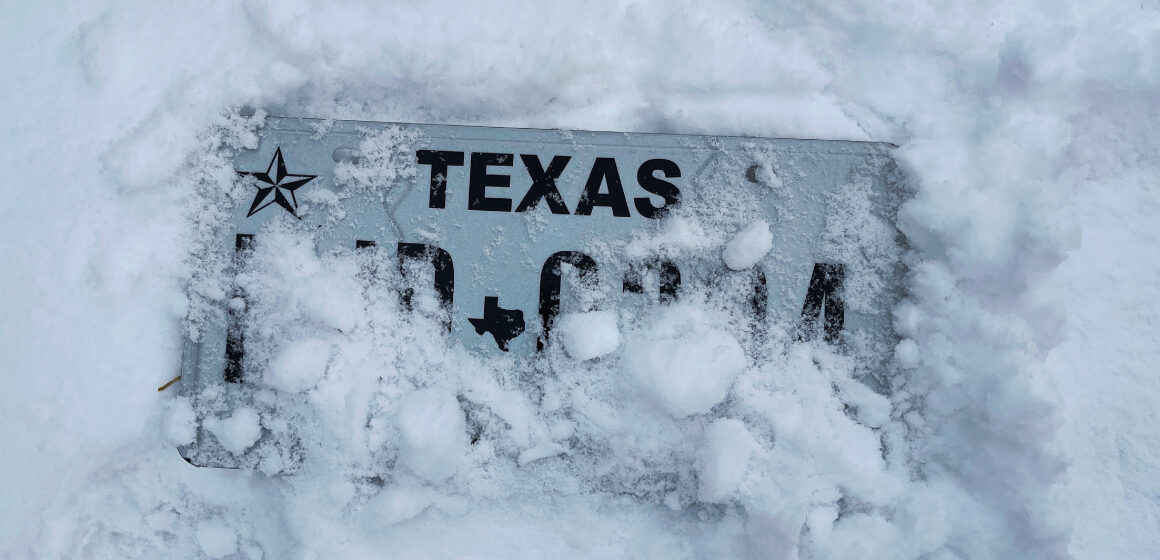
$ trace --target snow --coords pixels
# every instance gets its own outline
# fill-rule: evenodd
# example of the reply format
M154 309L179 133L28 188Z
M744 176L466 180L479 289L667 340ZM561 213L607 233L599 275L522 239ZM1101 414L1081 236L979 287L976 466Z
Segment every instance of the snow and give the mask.
M662 313L656 321L631 337L626 345L625 368L633 377L641 391L674 418L706 413L726 397L734 381L746 367L744 350L731 334L721 329L712 327L704 313L699 309L682 306L675 306Z
M453 393L435 388L417 391L409 396L401 405L398 412L400 433L403 439L404 461L413 473L432 482L439 482L454 474L465 457L467 445L467 428L463 414Z
M431 489L420 487L400 487L387 488L375 496L366 508L366 514L371 523L382 522L393 524L409 520L417 516L432 504L435 496Z
M266 383L280 390L291 392L302 392L316 385L324 376L331 354L331 345L323 340L312 338L292 342L274 359L266 373L265 379Z
M251 408L239 408L231 415L224 417L212 417L206 420L206 427L228 451L237 454L243 453L257 442L261 435L261 426L258 412Z
M735 418L716 419L705 428L701 459L702 465L698 475L698 495L701 500L708 502L724 502L740 489L749 467L749 461L759 445L742 422Z
M1158 234L1160 8L1155 2L970 5L828 2L786 6L746 2L579 4L481 2L452 7L354 2L340 9L310 0L188 6L109 2L9 10L0 39L6 88L0 88L0 196L0 442L8 459L0 469L0 556L15 558L617 557L858 558L1148 558L1160 556L1160 459L1152 443L1160 437ZM484 360L438 342L437 324L399 310L390 269L367 274L352 253L317 253L311 239L287 229L262 235L238 283L247 293L248 348L268 385L245 406L217 401L206 422L212 436L255 462L239 472L192 468L172 448L195 439L196 408L173 390L155 391L178 372L183 337L233 293L226 262L206 252L224 209L242 203L227 152L253 146L266 113L393 121L892 141L912 199L899 212L900 243L882 218L867 213L866 184L849 183L819 255L840 259L874 282L851 286L852 296L898 280L905 298L892 312L898 336L883 395L861 383L862 359L774 332L759 354L725 311L696 296L649 316L604 318L564 347L569 356L532 366L508 360ZM755 221L685 213L624 249L627 255L740 253L736 265L773 254ZM335 164L351 190L414 172L389 133L353 147L361 157ZM797 179L791 162L758 166L754 176L778 197ZM335 199L311 194L302 203L329 213Z
M174 445L183 445L193 442L196 437L197 415L189 399L185 398L172 399L169 405L169 409L166 415L165 436L168 441Z
M563 314L558 321L560 337L568 354L576 360L583 361L606 355L616 350L620 344L620 337L616 314L609 311L591 311L593 312Z
M197 541L205 555L211 558L222 558L237 552L237 532L221 519L214 518L199 522L197 530Z
M733 237L725 247L722 256L726 265L733 270L743 270L752 267L765 257L773 247L773 237L766 222L762 221L757 221L744 228Z

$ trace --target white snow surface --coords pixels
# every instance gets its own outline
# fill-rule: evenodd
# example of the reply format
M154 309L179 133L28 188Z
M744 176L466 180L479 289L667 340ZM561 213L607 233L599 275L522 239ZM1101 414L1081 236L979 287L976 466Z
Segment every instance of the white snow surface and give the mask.
M1160 558L1160 265L1160 4L1150 1L963 4L829 1L788 6L743 1L703 2L402 4L290 0L200 4L105 2L9 5L0 28L4 84L0 92L0 449L0 558L299 558L534 557L723 558ZM287 231L262 235L242 284L260 324L246 333L270 385L255 394L253 408L218 412L206 427L229 448L262 452L255 468L229 471L191 468L173 449L193 439L197 411L174 391L154 390L176 374L187 329L231 292L201 252L222 209L237 203L228 151L253 146L265 113L389 121L890 141L915 193L899 217L906 244L903 300L892 312L899 336L888 397L855 380L856 361L820 344L778 343L759 357L745 353L715 310L692 300L666 310L681 317L623 319L623 343L596 360L553 361L549 375L443 346L434 321L401 313L393 298L372 296L358 258L348 253L316 254L308 240ZM627 250L719 251L735 232L676 216L662 235ZM362 146L387 163L374 169L338 164L350 186L402 176L383 136ZM291 431L303 435L300 472L280 476L288 458L260 450ZM286 358L303 339L326 351L326 362ZM870 271L888 259L889 247L870 247L856 255ZM835 238L882 228L857 214ZM761 168L757 175L778 190L782 169Z

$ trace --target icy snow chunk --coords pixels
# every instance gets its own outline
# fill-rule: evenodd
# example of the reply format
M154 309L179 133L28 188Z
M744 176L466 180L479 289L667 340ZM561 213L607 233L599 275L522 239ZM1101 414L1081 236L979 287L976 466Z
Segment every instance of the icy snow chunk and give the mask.
M331 344L315 337L292 343L275 358L265 376L266 383L278 389L293 393L302 392L316 385L324 377L331 354Z
M733 382L745 368L745 354L737 340L727 332L709 327L703 323L704 318L696 313L674 309L661 318L661 333L653 332L651 337L643 337L626 346L626 366L640 388L673 417L680 418L707 412L726 397Z
M746 172L747 179L751 182L757 183L775 190L780 190L784 186L784 182L775 169L770 161L766 161L752 166Z
M238 536L236 531L219 518L214 518L201 521L198 525L196 536L199 545L209 558L222 558L238 551Z
M455 395L448 391L436 388L431 388L415 392L404 401L399 410L398 421L403 438L403 462L417 475L433 482L442 481L455 473L466 454L467 440L466 421Z
M771 249L773 244L773 238L767 222L759 220L741 231L727 244L723 253L725 264L731 269L737 271L747 269L759 262Z
M206 425L226 450L236 454L243 453L255 443L261 437L261 426L258 413L254 409L246 407L238 409L233 415L225 418L214 417L207 420Z
M518 465L522 466L538 460L559 455L565 452L565 448L551 440L543 439L535 446L529 449L522 451L517 458Z
M616 350L620 343L620 337L616 313L608 311L593 311L584 313L572 313L564 315L558 322L558 331L567 354L580 362L586 360L606 355Z
M741 486L748 468L748 462L759 445L742 422L737 419L717 419L705 428L701 453L701 466L698 478L698 495L700 500L707 502L720 502L729 499Z
M165 436L172 445L184 445L192 442L196 437L196 414L189 399L185 397L180 397L173 400L169 407L165 423Z

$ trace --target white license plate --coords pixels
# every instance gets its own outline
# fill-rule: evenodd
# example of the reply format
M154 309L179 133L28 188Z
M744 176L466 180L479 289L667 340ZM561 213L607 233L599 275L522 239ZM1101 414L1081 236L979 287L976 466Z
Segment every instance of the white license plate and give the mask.
M634 314L693 295L746 309L747 349L759 353L769 331L883 352L893 343L888 311L897 294L898 236L894 223L903 194L887 143L523 129L337 121L269 117L260 131L259 147L234 157L239 182L248 194L220 235L220 247L241 250L271 227L296 228L313 236L319 252L342 248L372 251L376 258L390 260L419 284L399 295L409 307L417 289L436 300L449 341L478 353L531 359L554 345L552 330L562 313L604 308ZM198 342L187 342L183 359L183 391L246 384L244 336L236 325L237 314L225 313L220 324L202 324ZM767 223L773 247L756 262L732 267L723 254L733 236L759 222ZM182 452L196 464L221 464L196 445Z

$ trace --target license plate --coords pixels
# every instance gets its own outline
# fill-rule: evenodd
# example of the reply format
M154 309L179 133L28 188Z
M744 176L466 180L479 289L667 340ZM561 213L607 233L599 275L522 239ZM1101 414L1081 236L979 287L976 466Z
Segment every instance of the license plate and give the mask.
M319 252L337 250L366 251L391 262L415 283L398 296L407 308L420 290L435 300L448 341L480 354L531 359L557 345L553 332L563 314L601 308L630 315L693 296L746 310L742 338L751 354L763 352L769 337L819 340L882 357L894 343L888 310L898 296L899 238L894 219L904 195L887 143L450 126L267 117L257 148L236 155L237 186L247 194L217 238L220 248L242 252L274 225L310 233ZM245 340L233 311L223 321L201 324L197 342L187 341L182 362L183 392L233 391L253 380L245 369ZM201 438L181 451L194 465L233 466L236 462ZM864 371L873 386L875 371Z

